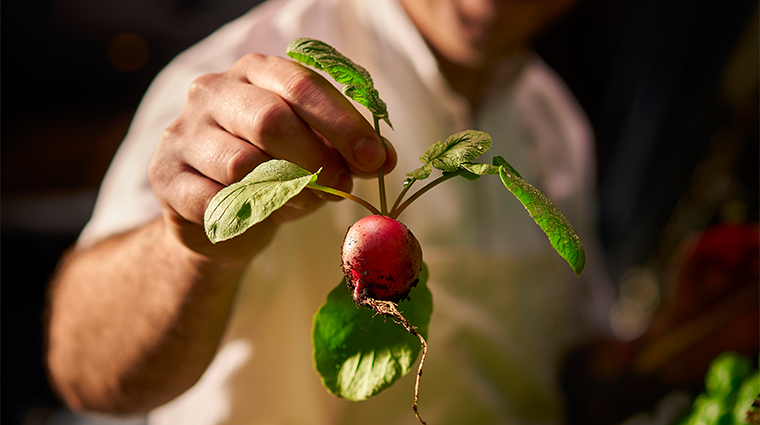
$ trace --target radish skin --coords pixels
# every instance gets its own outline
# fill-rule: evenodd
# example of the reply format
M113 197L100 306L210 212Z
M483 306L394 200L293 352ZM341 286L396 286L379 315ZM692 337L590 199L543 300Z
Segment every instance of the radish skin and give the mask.
M410 230L402 223L390 217L381 215L371 215L361 219L348 229L341 251L342 265L348 286L357 304L366 304L367 299L397 302L407 298L412 287L416 286L422 265L422 251L419 243Z

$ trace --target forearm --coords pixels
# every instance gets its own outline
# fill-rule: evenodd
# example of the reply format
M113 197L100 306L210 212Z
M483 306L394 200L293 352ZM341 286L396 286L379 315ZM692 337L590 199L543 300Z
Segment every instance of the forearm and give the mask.
M48 338L48 362L52 378L62 394L73 408L118 413L141 413L169 401L194 384L213 358L226 325L243 264L219 266L186 248L165 230L162 219L137 230L108 239L88 249L74 251L65 258L52 286L50 304Z

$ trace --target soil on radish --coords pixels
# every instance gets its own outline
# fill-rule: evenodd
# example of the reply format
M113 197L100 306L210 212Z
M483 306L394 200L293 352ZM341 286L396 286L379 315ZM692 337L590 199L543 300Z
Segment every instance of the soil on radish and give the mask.
M341 250L342 266L346 281L356 303L365 305L367 299L372 299L397 303L408 298L410 290L417 285L422 265L422 256L420 244L409 229L403 223L386 216L374 215L362 218L347 230Z

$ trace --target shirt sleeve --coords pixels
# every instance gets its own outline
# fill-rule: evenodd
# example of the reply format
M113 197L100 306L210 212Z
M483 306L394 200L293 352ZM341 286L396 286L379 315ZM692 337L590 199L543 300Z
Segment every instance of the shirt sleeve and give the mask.
M181 104L174 99L165 98L159 101L164 96L177 97L162 80L166 80L171 72L166 69L152 84L140 104L127 133L104 177L91 218L79 236L78 246L88 246L108 236L130 230L148 222L160 214L160 206L151 188L148 176L148 171L153 154L160 139L162 131L179 115Z
M114 234L125 232L146 224L160 215L161 207L151 187L148 175L151 160L164 131L180 114L186 102L188 89L194 79L209 72L220 72L231 67L245 52L266 50L259 47L267 45L266 41L250 33L258 27L258 22L268 15L274 7L269 5L257 8L224 26L200 42L179 55L160 72L148 88L138 108L125 138L119 148L102 182L91 218L78 238L78 246L87 246Z
M293 15L287 7L298 7L298 1L293 5L288 1L272 0L258 5L242 16L226 24L210 35L175 58L158 75L150 85L139 106L126 136L118 150L102 182L91 218L78 238L78 246L87 246L114 234L125 232L143 225L159 216L162 210L150 184L148 173L152 158L164 131L180 114L186 102L188 89L194 79L206 73L223 71L229 68L246 53L254 52L273 55L284 51L288 41L296 36L293 29L273 18L279 14L287 16Z
M186 101L188 88L194 79L207 72L219 72L232 64L225 60L216 62L214 67L207 66L209 61L200 61L202 45L187 51L174 60L154 79L139 105L126 136L116 153L107 171L98 193L97 199L91 218L78 238L78 246L87 246L111 235L131 230L149 222L160 215L161 209L158 201L151 187L148 174L152 158L164 131L173 121L179 117Z

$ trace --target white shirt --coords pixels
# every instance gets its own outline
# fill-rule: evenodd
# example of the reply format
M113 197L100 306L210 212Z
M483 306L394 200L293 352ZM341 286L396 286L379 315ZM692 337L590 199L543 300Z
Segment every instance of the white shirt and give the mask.
M104 180L93 217L79 239L81 246L148 222L161 212L146 176L150 160L163 131L181 112L191 80L205 73L224 71L249 52L284 56L286 44L295 37L312 37L327 41L370 72L396 131L383 126L383 134L395 145L400 161L386 181L391 203L400 189L404 174L418 167L420 154L431 144L467 127L491 133L493 144L482 163L500 154L563 210L585 243L589 257L584 277L579 279L549 245L548 239L495 175L472 182L454 178L421 198L399 217L418 236L428 268L435 306L430 325L428 358L421 384L420 412L429 424L560 423L563 411L556 377L563 352L602 322L608 297L595 255L592 208L594 181L592 134L584 114L559 78L534 54L505 61L477 115L473 114L466 101L448 87L431 52L396 0L272 0L233 21L176 58L154 81L140 106L128 134ZM414 372L368 401L355 403L336 398L323 388L312 364L311 318L341 277L339 247L346 228L367 212L349 201L327 205L301 221L284 225L268 248L253 261L243 280L223 345L201 380L183 395L150 414L151 424L415 424L412 407ZM373 180L356 182L354 192L377 205L377 183Z

